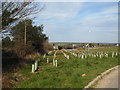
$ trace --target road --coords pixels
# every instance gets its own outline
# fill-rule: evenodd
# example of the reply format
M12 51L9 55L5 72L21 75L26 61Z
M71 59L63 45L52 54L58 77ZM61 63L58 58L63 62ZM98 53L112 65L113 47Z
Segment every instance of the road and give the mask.
M94 88L118 88L119 87L120 88L120 85L118 86L118 75L120 75L120 72L118 72L118 69L111 71L109 74L104 76L101 80L98 81L97 85ZM120 70L120 67L119 67L119 70ZM119 74L118 73L119 73ZM120 78L119 79L120 79Z

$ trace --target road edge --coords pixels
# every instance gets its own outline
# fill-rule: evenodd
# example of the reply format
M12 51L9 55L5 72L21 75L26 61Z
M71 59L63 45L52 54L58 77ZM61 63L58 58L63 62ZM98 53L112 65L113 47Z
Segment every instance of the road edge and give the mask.
M102 73L90 82L89 82L87 86L85 86L83 90L88 89L89 88L97 82L97 81L108 73L112 71L113 70L118 69L118 67L120 67L119 65L116 66L111 68Z

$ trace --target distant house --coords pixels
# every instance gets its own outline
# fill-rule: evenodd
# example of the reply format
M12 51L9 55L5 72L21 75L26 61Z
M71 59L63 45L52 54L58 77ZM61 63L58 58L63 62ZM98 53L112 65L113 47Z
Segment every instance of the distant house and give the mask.
M86 44L86 47L89 47L89 44Z
M71 45L64 45L64 49L73 49L73 46Z
M118 46L119 46L119 44L115 45Z
M56 45L52 47L54 48L54 50L58 49L58 46Z

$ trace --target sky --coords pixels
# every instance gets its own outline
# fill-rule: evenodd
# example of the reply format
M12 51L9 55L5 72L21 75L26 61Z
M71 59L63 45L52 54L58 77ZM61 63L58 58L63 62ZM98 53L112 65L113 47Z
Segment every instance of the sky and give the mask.
M39 8L42 5L44 5L44 10L39 13L35 15L31 16L33 17L37 17L34 20L34 25L39 25L43 24L44 26L44 32L49 38L49 42L87 42L106 43L117 43L118 41L118 3L116 2L40 2Z

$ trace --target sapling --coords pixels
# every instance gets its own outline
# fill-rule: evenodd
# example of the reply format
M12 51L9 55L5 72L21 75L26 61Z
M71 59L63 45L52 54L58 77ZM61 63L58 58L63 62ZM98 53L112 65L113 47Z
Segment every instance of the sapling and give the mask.
M112 52L112 59L114 56L114 52Z
M116 53L116 57L118 55L117 51Z
M84 59L84 55L83 54L81 58Z
M38 61L36 61L36 65L38 68Z
M100 53L100 58L101 60L102 56Z
M35 70L37 70L37 63L35 61Z
M57 60L55 60L55 65L57 68Z
M75 54L75 57L77 57L77 54Z
M108 54L106 54L107 59L108 58Z
M55 60L53 58L53 66L55 66Z
M67 55L67 59L69 59L69 55Z
M35 72L35 68L33 63L32 65L32 72L33 74Z
M78 58L80 58L80 54L78 54Z
M43 58L47 57L46 56L46 54L44 54Z
M98 57L98 54L95 55Z
M49 63L49 59L47 57L47 63Z

